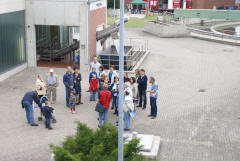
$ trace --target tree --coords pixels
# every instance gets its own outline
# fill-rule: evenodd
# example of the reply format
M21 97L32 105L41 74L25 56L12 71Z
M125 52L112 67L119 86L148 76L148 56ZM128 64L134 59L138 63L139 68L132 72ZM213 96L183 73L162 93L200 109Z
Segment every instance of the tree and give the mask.
M107 7L108 9L111 8L113 9L114 7L114 0L107 0ZM120 0L115 0L115 8L118 9L120 8Z
M95 130L91 129L84 124L77 122L78 126L77 127L76 135L67 137L61 146L57 146L51 145L50 146L55 156L55 161L116 161L118 156L118 131L116 127L111 124L107 124L99 129ZM134 139L128 143L124 145L124 161L146 161L145 157L139 154L140 150L139 141L140 140Z

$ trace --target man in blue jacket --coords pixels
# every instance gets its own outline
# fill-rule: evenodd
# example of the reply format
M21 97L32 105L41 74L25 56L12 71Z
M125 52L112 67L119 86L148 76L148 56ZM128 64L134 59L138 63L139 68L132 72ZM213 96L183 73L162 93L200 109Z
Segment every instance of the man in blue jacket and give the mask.
M41 106L40 101L38 96L37 91L29 91L31 92L27 92L24 96L21 103L22 103L22 108L24 108L26 112L26 116L28 123L32 126L37 126L39 125L34 122L34 113L32 103L33 105L33 100L37 105L38 103L39 108Z
M146 109L147 100L146 97L147 84L148 80L147 76L145 74L145 70L143 69L140 70L140 75L137 80L138 85L139 99L140 97L139 103L140 104L136 107L143 107L143 109ZM142 102L143 102L143 106L142 106Z
M69 106L70 90L71 92L70 85L74 84L73 83L73 78L72 69L69 65L67 68L67 71L63 77L63 82L65 86L66 90L66 104L68 108Z

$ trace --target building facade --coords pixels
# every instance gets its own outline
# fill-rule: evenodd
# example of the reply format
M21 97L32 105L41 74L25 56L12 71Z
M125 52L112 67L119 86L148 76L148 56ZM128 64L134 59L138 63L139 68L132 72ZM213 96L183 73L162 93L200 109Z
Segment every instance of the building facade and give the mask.
M6 74L7 72L13 70L11 69L15 69L15 71L21 70L26 67L26 61L25 40L25 4L24 0L1 0L0 3L0 80L4 79L3 78L2 75L4 74L9 75L10 73ZM14 68L18 68L17 70Z
M234 7L236 2L235 0L192 0L192 8L195 9L213 9L213 8L215 5L217 9L219 7L222 6L230 6Z
M26 67L36 67L38 58L37 51L39 44L43 46L46 45L45 43L55 38L52 35L59 33L57 40L61 45L68 44L71 36L73 37L70 32L74 29L74 31L79 30L78 34L73 35L78 35L80 56L84 62L89 62L96 53L97 50L103 50L103 45L96 41L96 31L103 29L106 25L106 11L107 7L106 0L60 0L1 0L0 3L0 80L6 79L10 75L15 73L10 71L18 72ZM81 68L88 68L83 62ZM20 70L14 70L20 65L25 65L18 69ZM50 38L51 35L53 38Z

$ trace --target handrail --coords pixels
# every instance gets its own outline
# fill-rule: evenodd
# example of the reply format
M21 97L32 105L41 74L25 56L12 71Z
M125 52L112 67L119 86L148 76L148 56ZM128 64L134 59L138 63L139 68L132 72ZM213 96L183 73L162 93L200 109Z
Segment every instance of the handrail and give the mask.
M192 30L196 32L206 34L204 35L214 36L222 38L224 38L236 40L240 40L240 37L232 36L230 35L220 34L212 32L202 30L190 27L187 27L188 30Z

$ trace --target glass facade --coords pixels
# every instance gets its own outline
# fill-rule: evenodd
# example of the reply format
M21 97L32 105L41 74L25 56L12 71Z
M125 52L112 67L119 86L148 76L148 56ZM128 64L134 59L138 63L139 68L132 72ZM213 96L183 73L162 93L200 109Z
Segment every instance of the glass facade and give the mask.
M25 62L26 62L25 45L25 12L23 11L19 11L15 12L3 14L0 14L0 73L4 72L12 68Z

